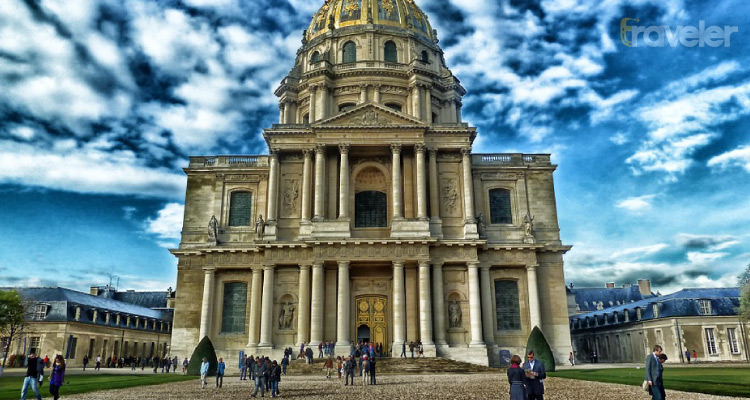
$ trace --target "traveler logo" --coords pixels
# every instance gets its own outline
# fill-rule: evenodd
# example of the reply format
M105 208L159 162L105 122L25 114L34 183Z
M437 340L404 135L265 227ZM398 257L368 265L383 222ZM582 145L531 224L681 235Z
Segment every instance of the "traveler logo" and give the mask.
M690 48L695 46L702 47L730 47L731 35L738 32L738 26L706 26L705 21L701 20L697 26L678 26L674 28L667 26L643 26L635 25L641 21L636 18L622 18L620 22L620 37L623 44L628 47L643 47L644 43L648 47L673 47L682 46Z

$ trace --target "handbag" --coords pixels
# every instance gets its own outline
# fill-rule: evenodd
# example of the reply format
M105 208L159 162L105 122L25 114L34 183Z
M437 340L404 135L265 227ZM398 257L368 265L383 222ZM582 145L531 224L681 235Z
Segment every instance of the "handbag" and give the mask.
M649 392L649 385L647 380L644 380L641 386L642 390L645 392Z

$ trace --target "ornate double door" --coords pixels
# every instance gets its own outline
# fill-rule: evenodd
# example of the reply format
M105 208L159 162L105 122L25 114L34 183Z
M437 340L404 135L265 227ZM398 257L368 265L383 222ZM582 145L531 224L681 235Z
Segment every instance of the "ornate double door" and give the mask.
M356 297L356 323L357 341L367 341L371 343L382 343L386 349L391 344L387 341L388 327L387 316L388 304L386 296L378 295L364 295Z

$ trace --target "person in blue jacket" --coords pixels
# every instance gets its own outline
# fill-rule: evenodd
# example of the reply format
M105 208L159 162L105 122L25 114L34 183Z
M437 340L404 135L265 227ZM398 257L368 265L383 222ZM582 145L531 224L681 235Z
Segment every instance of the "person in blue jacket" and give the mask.
M206 380L209 369L209 363L205 357L204 357L201 364L200 371L201 378L202 388L204 388L208 385Z
M225 371L225 363L223 362L223 358L219 358L218 365L217 365L216 386L217 388L221 388L223 384L223 378Z

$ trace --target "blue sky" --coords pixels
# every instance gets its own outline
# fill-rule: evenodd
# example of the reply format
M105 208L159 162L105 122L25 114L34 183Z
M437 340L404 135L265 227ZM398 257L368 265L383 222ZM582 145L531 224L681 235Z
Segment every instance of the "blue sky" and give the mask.
M562 238L575 247L566 257L566 280L580 287L650 278L655 289L665 293L684 287L734 286L737 276L750 261L750 83L750 16L743 1L621 0L600 1L544 0L417 0L438 32L447 63L470 93L464 98L464 118L480 129L474 152L550 152L559 167L555 177ZM176 261L166 250L178 244L188 155L265 153L261 132L279 117L273 89L291 67L303 33L322 0L74 0L3 0L0 5L0 221L0 285L58 285L81 289L119 277L121 288L164 290L175 284ZM626 47L620 39L620 19L639 18L638 26L697 26L702 19L708 25L738 27L728 47Z

